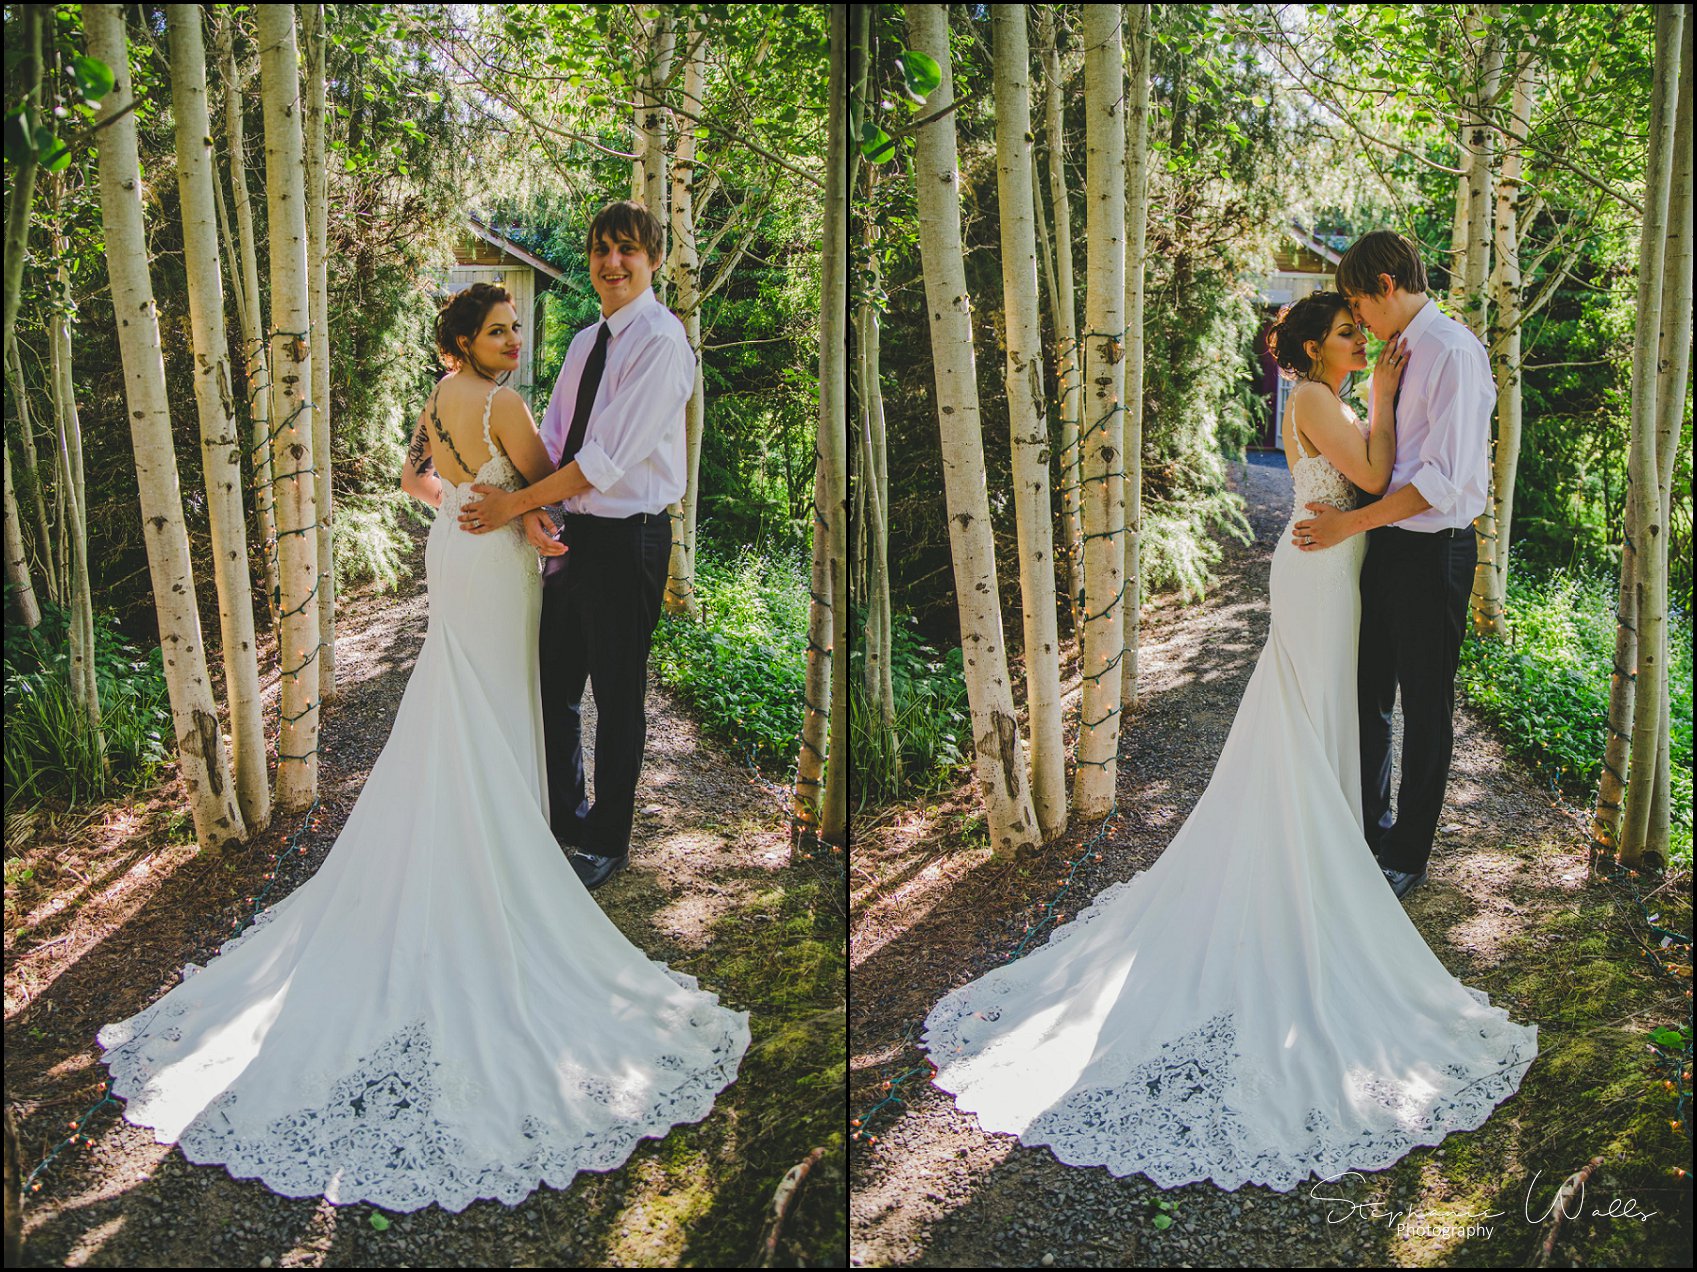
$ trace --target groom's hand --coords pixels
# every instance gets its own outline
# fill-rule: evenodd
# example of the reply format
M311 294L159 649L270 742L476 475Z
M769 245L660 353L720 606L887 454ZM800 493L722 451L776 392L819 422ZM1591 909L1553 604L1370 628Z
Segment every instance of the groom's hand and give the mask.
M1312 551L1330 548L1347 539L1352 532L1348 526L1348 514L1327 504L1310 502L1304 506L1316 515L1309 519L1298 521L1293 528L1293 544L1303 551Z
M462 508L459 518L461 528L472 533L484 533L501 528L515 516L516 497L513 493L479 482L471 488L483 498L466 503Z
M532 546L545 556L556 556L565 554L568 548L555 537L553 520L544 509L533 509L523 514L522 519L527 539Z

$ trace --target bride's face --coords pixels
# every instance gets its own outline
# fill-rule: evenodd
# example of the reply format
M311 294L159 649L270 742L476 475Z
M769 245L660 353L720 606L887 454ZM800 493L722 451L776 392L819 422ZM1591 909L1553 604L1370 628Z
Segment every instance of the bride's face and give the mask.
M1324 341L1318 344L1309 341L1307 349L1318 371L1334 373L1340 368L1352 371L1366 370L1367 365L1366 352L1367 344L1365 334L1354 320L1349 310L1340 308L1334 315L1331 327Z
M474 341L462 342L462 348L469 346L469 352L476 365L487 371L498 372L517 369L519 362L519 354L522 344L515 308L508 302L495 302L486 314L483 325Z

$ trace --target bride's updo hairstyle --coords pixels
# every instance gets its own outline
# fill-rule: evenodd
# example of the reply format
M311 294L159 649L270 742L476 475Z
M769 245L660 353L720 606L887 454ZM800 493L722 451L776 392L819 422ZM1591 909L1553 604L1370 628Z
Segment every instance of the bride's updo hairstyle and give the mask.
M1310 340L1323 346L1339 310L1349 311L1348 300L1338 291L1317 291L1283 308L1267 334L1267 347L1286 379L1295 380L1309 377L1313 370L1313 363L1304 346Z
M469 363L488 378L494 379L498 373L475 365L458 343L462 337L469 345L479 334L490 310L497 303L513 303L511 293L502 285L479 282L454 293L441 308L435 320L434 336L438 350L445 364L452 369Z

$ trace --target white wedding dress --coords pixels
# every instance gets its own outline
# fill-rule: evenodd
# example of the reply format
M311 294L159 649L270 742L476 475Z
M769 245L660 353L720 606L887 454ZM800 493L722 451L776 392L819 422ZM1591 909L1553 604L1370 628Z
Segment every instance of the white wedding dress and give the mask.
M942 1087L988 1131L1010 1132L1074 1165L1104 1165L1117 1177L1141 1171L1163 1189L1209 1178L1227 1190L1252 1182L1286 1192L1310 1177L1387 1167L1413 1148L1477 1126L1516 1088L1536 1052L1536 1027L1520 1026L1445 969L1408 918L1362 838L1356 675L1363 535L1328 550L1305 552L1293 546L1288 522L1271 560L1271 628L1210 783L1181 830L1151 869L1109 887L1037 950L949 993L928 1015L924 1039ZM1295 466L1293 524L1313 501L1353 508L1356 491L1327 459L1302 454Z
M542 1183L565 1189L579 1170L609 1170L624 1162L640 1140L706 1117L717 1093L733 1080L750 1038L747 1012L725 1009L691 977L652 962L613 925L581 883L548 829L538 678L539 566L517 523L484 536L461 531L456 517L471 488L443 481L443 498L426 547L429 629L388 740L332 850L315 876L273 907L149 1008L98 1033L124 1115L199 1164L218 1163L281 1194L413 1211L435 1202L454 1213L483 1197L515 1205ZM475 479L513 490L526 484L489 439L487 403L483 434L491 456Z

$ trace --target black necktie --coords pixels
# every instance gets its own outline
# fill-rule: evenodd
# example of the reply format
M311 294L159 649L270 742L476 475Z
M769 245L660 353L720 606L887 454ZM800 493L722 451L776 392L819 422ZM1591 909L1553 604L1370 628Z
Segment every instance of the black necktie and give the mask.
M590 414L605 368L607 348L610 340L610 328L604 320L599 326L598 336L581 376L572 420L558 467L563 468L574 459L584 440Z

